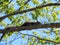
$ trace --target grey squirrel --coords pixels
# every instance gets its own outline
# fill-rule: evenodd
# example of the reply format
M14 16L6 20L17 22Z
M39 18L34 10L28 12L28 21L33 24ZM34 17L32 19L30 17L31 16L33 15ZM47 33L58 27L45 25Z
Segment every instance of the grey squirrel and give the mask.
M26 22L22 25L21 26L21 27L24 26L34 25L39 23L40 24L42 23L38 22Z

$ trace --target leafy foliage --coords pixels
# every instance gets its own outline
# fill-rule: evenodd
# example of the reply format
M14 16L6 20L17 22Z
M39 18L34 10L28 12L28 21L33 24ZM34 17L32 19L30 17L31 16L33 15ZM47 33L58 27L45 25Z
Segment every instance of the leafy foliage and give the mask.
M51 7L49 7L48 6L40 9L36 9L35 11L27 12L27 13L23 13L23 14L17 14L13 16L11 16L6 19L4 19L3 21L0 22L0 27L2 28L1 26L3 26L5 29L7 27L21 26L24 22L29 22L30 21L31 22L37 21L37 20L41 22L43 21L43 23L47 23L48 24L48 23L56 23L56 22L60 22L60 18L59 17L60 17L60 6L51 6ZM56 0L52 1L50 0L47 1L46 0L43 0L41 1L41 0L30 0L30 2L27 3L27 4L24 4L26 2L26 0L17 0L15 2L12 0L12 2L10 2L10 0L1 0L0 2L3 2L0 4L0 13L3 13L0 15L1 18L3 16L8 14L10 14L14 12L17 10L17 13L18 11L27 10L27 9L31 9L32 7L35 7L39 5L43 5L48 3L54 3L54 1L58 3ZM45 28L45 29L37 29L35 30L34 28L34 32L33 31L30 31L30 32L29 31L28 32L26 30L27 34L29 33L31 33L32 35L34 35L40 38L48 39L48 40L53 40L53 41L60 42L60 29L59 28L51 28L49 29L48 28L47 29ZM13 33L13 32L7 33L5 34L4 39L6 38L6 41L9 41L7 40L8 38L11 38L11 36L14 38L15 35L16 37L21 36L22 37L22 41L24 41L24 37L26 40L25 41L27 41L28 42L28 45L44 45L45 44L47 45L48 44L49 45L49 44L55 44L53 42L49 42L44 40L39 40L39 39L37 39L36 37L30 36L28 35L28 36L27 35L24 35L25 31L24 32L23 31L21 31L23 34L21 34L18 32L17 33ZM13 37L12 35L14 35ZM28 37L26 38L26 36ZM16 35L13 34L16 34ZM4 40L2 41L3 42ZM18 8L18 7L20 7ZM18 9L20 9L18 10ZM41 18L43 18L41 19ZM36 31L36 30L38 30ZM10 2L10 3L9 2ZM17 5L17 6L16 6ZM3 14L4 14L4 15ZM40 20L39 19L40 19ZM33 32L33 33L32 33ZM17 35L17 36L16 36ZM28 38L28 39L27 39ZM11 43L10 44L11 44Z

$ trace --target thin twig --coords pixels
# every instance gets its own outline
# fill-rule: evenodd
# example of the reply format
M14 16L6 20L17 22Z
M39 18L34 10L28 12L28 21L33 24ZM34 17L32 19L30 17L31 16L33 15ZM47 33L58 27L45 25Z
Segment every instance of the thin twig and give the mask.
M60 42L56 42L51 40L40 38L36 36L28 34L25 34L21 33L19 34L25 35L32 36L38 39L39 40L44 40L49 42L53 42L55 44L60 44Z
M27 0L23 5L25 6L30 0ZM16 12L18 12L22 6L20 8L15 11Z
M9 4L5 5L6 6L2 8L2 12L7 6L8 8L8 5L14 0L9 0L11 1L7 3ZM3 2L0 3L3 4ZM0 12L1 12L1 11L0 10Z
M4 32L0 39L1 42L2 38L6 35L5 34Z
M23 35L31 36L34 37L38 39L38 42L39 42L39 40L48 41L48 42L51 42L55 44L60 44L60 42L56 42L56 41L48 40L48 39L40 38L34 35L31 35L31 34L23 34L23 33L19 33ZM16 40L16 39L19 39L21 37L16 38L12 40L10 42L7 42L10 43ZM7 43L6 44L7 44Z
M27 0L24 4L25 5L31 0Z

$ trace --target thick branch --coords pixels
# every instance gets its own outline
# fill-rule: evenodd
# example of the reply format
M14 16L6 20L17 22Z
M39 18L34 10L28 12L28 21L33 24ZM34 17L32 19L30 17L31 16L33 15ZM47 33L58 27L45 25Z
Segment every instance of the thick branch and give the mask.
M40 23L33 25L30 24L29 26L24 26L12 27L8 27L4 29L0 29L0 33L8 32L21 31L34 29L43 28L59 28L60 27L60 23L56 23L44 24L40 24L42 23L38 24Z
M12 14L8 14L2 17L0 17L0 21L1 21L7 17L18 14L27 13L25 12L33 11L37 9L40 9L47 6L59 6L60 4L60 3L48 3L50 4L46 4L41 6L42 5L38 6L37 6L33 8L21 11L17 12L16 11L13 13Z
M60 23L53 23L47 24L35 23L33 24L32 22L31 24L29 23L26 23L30 25L24 26L26 25L15 27L8 27L4 29L0 29L0 33L3 33L3 35L1 39L0 40L2 39L5 34L5 33L9 32L20 31L28 30L41 28L59 28L60 27Z

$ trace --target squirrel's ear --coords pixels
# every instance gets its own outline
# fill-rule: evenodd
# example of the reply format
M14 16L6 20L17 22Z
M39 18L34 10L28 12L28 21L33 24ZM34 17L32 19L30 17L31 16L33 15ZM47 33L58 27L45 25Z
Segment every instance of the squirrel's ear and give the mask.
M26 22L25 23L20 26L28 26L29 24L30 23Z

